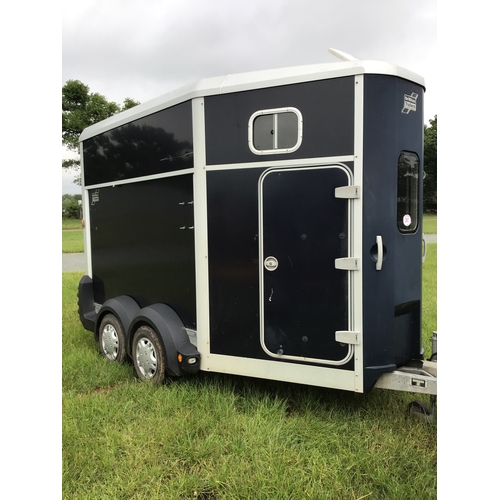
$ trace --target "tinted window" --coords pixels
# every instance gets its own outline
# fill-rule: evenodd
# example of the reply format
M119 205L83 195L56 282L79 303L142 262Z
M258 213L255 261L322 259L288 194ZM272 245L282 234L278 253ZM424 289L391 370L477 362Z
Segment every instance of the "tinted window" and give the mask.
M398 161L397 223L399 230L404 233L411 233L416 231L418 227L418 211L419 207L418 203L419 183L419 157L414 153L403 151L400 155Z
M84 181L87 186L108 182L164 173L193 167L193 140L191 102L189 101L120 126L84 141L83 146L84 170Z
M279 108L281 109L265 110L254 113L250 119L249 126L249 146L253 153L258 154L264 154L287 153L296 151L300 145L302 140L302 117L300 112L294 108Z
M278 149L289 149L295 146L298 140L298 118L297 114L290 112L285 113L281 113L277 114L278 126L278 143L277 145Z
M259 116L254 120L253 129L253 142L255 149L260 150L269 150L274 149L274 115L269 114Z

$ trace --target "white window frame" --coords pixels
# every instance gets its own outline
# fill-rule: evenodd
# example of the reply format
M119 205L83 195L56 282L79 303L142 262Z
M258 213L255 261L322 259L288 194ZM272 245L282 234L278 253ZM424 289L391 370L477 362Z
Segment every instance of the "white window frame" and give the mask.
M297 108L291 107L287 107L283 108L279 108L263 110L258 111L252 114L249 120L248 127L248 144L251 151L257 155L263 155L291 153L297 150L300 146L302 142L303 132L303 120L301 112ZM282 113L288 113L291 112L297 115L298 121L297 142L293 147L278 149L278 137L279 133L278 126L278 115ZM273 149L265 150L259 150L255 148L253 139L254 131L254 122L256 118L265 115L273 115L273 128L274 132L273 137Z

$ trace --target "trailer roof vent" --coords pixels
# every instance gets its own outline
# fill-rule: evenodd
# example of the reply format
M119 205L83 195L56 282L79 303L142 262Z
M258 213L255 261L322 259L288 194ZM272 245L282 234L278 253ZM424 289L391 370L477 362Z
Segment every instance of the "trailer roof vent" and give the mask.
M331 48L327 49L331 54L340 59L344 61L355 61L359 60L359 59L351 55L339 50Z

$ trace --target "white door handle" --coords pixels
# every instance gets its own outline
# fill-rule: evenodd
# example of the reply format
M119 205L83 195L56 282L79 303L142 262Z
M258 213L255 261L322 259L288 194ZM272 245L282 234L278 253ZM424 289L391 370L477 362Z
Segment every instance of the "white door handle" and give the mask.
M383 257L383 245L382 236L378 235L376 236L377 254L376 270L379 271L382 269Z
M422 234L423 250L422 263L424 263L426 258L427 250L427 241L425 236L423 232Z

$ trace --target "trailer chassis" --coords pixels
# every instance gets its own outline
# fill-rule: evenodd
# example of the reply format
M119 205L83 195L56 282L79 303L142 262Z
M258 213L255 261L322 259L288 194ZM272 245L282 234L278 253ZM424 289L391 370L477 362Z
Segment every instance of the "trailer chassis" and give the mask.
M375 388L394 390L426 395L430 395L430 403L427 407L422 401L412 401L408 406L408 412L410 416L422 420L432 422L436 419L437 399L437 331L434 331L431 338L432 342L432 355L426 360L413 360L393 371L383 374L375 384Z

